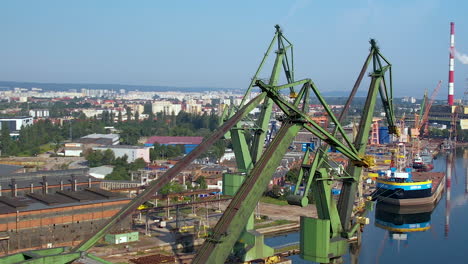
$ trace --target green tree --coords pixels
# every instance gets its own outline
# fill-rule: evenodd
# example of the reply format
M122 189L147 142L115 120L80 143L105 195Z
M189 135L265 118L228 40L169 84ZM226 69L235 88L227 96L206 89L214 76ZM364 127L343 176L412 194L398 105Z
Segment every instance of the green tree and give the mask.
M208 188L205 177L203 176L198 177L194 182L198 184L198 188L204 190Z
M124 167L128 166L128 161L127 163L128 157L126 154L124 156L115 158L115 159L112 165L123 167Z
M131 177L128 171L125 167L122 167L116 166L111 173L105 176L105 179L110 180L130 180L131 178Z
M13 144L13 142L10 136L10 131L9 126L7 122L2 122L1 125L0 145L1 151L2 156L7 156L11 154L10 151Z
M122 123L122 113L119 109L118 116L118 122L119 124Z
M101 163L104 165L109 165L113 163L115 159L115 157L114 153L111 149L107 149L103 152L102 153L102 158Z
M149 115L153 114L152 109L152 103L150 102L148 102L144 104L144 109L143 114L147 114Z
M139 119L139 112L140 111L136 110L134 116L135 121L137 121L138 123Z
M130 107L126 107L127 122L131 121L132 114L131 109Z
M134 171L136 171L140 169L144 169L145 168L147 163L141 158L138 158L133 162L129 164L129 170Z
M184 189L184 187L180 184L177 182L173 181L171 182L170 182L164 186L163 186L159 192L161 194L166 195L164 194L174 193L178 193L183 191Z
M293 184L296 184L298 179L299 172L299 168L295 167L294 167L287 172L285 177L286 181L288 181Z
M135 145L137 144L140 137L140 132L138 128L139 127L131 126L125 126L127 127L123 128L121 133L120 134L120 138L123 144L130 145Z

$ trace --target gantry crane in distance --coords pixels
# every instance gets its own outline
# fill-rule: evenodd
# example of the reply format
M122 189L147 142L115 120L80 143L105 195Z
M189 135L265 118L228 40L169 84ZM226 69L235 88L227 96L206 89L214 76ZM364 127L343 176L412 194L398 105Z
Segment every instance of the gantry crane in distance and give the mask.
M347 168L347 173L340 175L331 175L326 165L327 158L323 151L316 153L314 160L306 170L304 165L302 172L307 176L301 178L299 185L303 183L302 178L307 185L312 187L316 202L318 214L318 219L305 217L301 217L301 255L304 259L323 263L327 263L344 255L347 248L347 239L354 235L361 223L356 219L352 219L352 212L357 186L360 180L362 168L369 166L369 162L364 156L377 96L379 92L386 114L390 133L398 134L395 124L392 97L391 65L381 54L374 40L371 40L371 49L361 72L365 72L368 65L373 61L373 71L371 75L371 82L359 127L359 131L355 141L351 142L337 119L311 79L306 79L278 86L266 84L260 80L256 81L257 86L283 111L284 115L281 127L276 136L266 149L251 171L250 175L246 178L222 216L194 258L193 263L224 263L241 233L243 228L259 199L266 188L271 176L294 138L301 129L306 129L350 159L352 165ZM311 94L318 98L343 140L342 141L315 122L308 115L308 107ZM341 180L344 185L337 206L331 196L331 183L335 180ZM302 86L293 102L290 102L281 95L281 90L295 86ZM308 203L307 197L297 195L294 199L296 203L304 206ZM386 81L385 73L389 73L389 86ZM357 83L363 78L360 74ZM354 88L352 94L356 92Z
M428 136L429 132L428 126L429 124L428 117L429 119L429 113L433 103L434 103L436 97L441 86L442 82L440 79L439 81L435 89L434 89L428 102L426 103L424 113L422 116L421 120L417 128L418 131L422 131L420 130L423 129L423 134L424 136Z

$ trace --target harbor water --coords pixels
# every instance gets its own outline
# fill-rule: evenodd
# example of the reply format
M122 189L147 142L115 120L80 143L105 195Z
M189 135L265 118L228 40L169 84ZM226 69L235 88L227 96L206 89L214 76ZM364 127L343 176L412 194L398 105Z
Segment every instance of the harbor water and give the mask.
M379 264L410 263L414 264L419 263L429 264L434 263L468 263L468 204L468 148L459 148L450 153L440 153L434 161L434 172L447 172L445 190L440 200L432 210L422 209L413 213L400 214L383 210L379 207L369 212L370 224L366 226L362 235L362 245L358 254L343 256L344 263ZM281 247L299 243L299 232L266 238L265 243L273 247ZM299 255L290 257L294 263L314 263L309 261L302 260Z

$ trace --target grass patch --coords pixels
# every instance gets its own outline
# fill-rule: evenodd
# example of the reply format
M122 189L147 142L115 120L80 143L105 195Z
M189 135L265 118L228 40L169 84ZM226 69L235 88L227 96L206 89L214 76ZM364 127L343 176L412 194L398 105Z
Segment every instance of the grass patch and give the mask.
M253 223L258 224L268 221L268 219L264 218L256 218L255 216L254 221L255 222Z
M255 229L257 229L269 227L282 225L294 223L296 222L290 220L280 219L281 220L276 220L271 222L265 223L256 224L255 227Z
M262 196L260 200L262 202L272 204L283 206L288 204L286 200L281 200L266 196Z
M273 249L275 253L279 253L291 250L299 249L300 245L298 244L296 245L292 245L280 248Z
M48 151L52 151L54 147L54 144L46 143L48 144L45 144L40 146L39 145L40 153L44 153Z

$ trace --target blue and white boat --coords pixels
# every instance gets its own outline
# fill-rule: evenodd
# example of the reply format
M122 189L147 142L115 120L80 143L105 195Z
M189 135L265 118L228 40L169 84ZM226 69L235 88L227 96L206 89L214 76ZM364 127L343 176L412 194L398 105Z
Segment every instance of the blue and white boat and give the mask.
M390 169L382 171L378 171L378 176L376 180L376 190L372 195L373 199L379 201L390 204L401 206L405 205L407 206L429 204L434 203L436 198L438 197L443 187L441 183L440 177L431 178L427 177L422 178L419 175L418 180L414 180L412 169L408 166L406 153L404 145L399 144L398 149L392 152L392 159ZM433 188L433 179L437 179L435 188Z
M381 198L404 199L409 199L430 197L432 194L432 180L420 181L413 181L412 178L411 168L405 168L405 171L399 173L394 167L389 170L385 171L379 171L379 176L376 181L376 191L374 195L377 199Z

